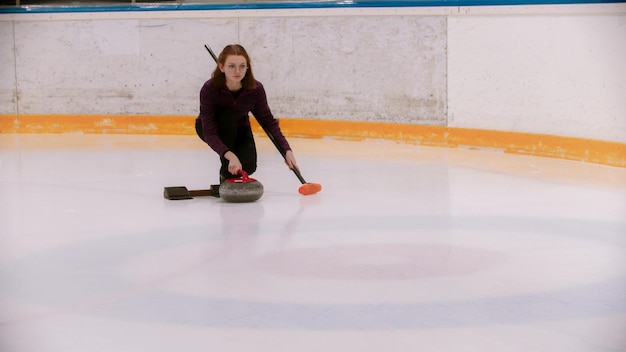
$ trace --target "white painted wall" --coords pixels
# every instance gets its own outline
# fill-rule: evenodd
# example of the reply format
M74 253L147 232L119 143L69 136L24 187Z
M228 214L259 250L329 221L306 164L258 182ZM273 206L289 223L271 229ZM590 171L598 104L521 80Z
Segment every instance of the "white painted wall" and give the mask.
M626 15L585 16L585 15L556 16L453 16L448 19L449 50L448 55L448 113L450 126L537 133L626 142Z
M358 9L235 11L180 11L86 14L0 15L0 91L1 113L44 114L110 114L197 115L199 89L215 66L203 46L207 42L217 51L227 44L237 42L246 46L252 57L255 76L265 84L276 117L408 123L538 133L626 142L626 4L537 7ZM20 99L15 103L15 85Z

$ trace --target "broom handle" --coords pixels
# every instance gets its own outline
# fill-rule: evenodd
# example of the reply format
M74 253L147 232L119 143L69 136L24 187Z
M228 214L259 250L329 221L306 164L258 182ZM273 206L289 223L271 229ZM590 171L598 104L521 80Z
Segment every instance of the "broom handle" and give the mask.
M277 149L285 160L286 160L286 152L282 149L273 136L260 122L259 124ZM302 184L306 184L307 183L304 179L300 173L295 167L291 169ZM218 63L218 59L214 52L211 49L206 43L205 47L207 50L211 55L215 62Z

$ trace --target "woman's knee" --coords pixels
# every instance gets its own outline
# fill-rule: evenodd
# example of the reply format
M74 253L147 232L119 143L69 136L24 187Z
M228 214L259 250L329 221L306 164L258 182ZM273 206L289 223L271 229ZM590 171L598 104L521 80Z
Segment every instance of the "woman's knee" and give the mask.
M195 129L198 136L201 140L206 142L203 135L202 128L202 123L200 118L197 118L195 124Z
M243 169L250 175L254 173L257 169L257 165L255 161L254 163L253 163L243 166Z

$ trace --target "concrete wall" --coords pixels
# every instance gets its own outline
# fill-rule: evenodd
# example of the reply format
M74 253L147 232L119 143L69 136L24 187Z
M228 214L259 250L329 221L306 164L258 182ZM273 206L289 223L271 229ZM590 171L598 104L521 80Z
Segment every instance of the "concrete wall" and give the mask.
M203 46L207 42L217 51L227 44L237 42L246 46L252 57L255 75L266 85L271 106L277 117L402 123L487 129L578 137L626 143L626 4L606 4L541 7L365 9L358 10L176 11L121 13L27 14L0 15L0 103L0 114L68 114L197 115L199 89L215 66Z
M269 88L272 93L276 112L288 116L314 118L365 121L415 123L434 125L445 125L446 118L446 18L442 16L341 16L335 17L278 18L242 19L240 26L240 42L253 44L258 76L269 83Z
M17 74L20 95L19 106L21 114L136 114L159 115L193 115L197 112L199 88L206 78L212 63L202 45L208 32L226 38L236 38L237 19L223 20L100 20L79 21L37 21L15 22Z
M15 65L15 57L13 49L14 44L13 37L13 22L0 22L0 114L17 114Z

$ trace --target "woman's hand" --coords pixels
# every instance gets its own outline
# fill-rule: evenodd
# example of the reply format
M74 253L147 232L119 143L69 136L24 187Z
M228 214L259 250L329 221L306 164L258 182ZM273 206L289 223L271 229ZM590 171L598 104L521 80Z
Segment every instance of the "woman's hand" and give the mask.
M228 170L231 174L236 175L240 174L239 173L241 169L242 171L242 165L240 161L236 155L233 152L229 151L223 155L229 161Z
M288 150L285 155L285 162L290 169L294 169L298 171L299 171L299 169L295 158L292 151L290 150Z

